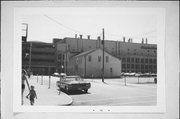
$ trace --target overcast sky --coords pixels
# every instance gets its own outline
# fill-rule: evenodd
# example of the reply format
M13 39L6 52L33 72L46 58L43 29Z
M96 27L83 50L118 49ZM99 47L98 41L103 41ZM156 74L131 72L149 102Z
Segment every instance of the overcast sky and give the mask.
M46 12L46 10L42 11L37 11L38 14L28 14L22 15L22 23L27 23L29 27L28 32L28 41L35 41L52 42L52 39L55 38L74 37L76 33L77 35L83 34L83 38L87 38L87 35L90 35L92 39L96 39L98 36L102 36L102 28L106 29L105 30L105 40L118 40L122 41L123 36L127 38L133 38L133 42L141 42L142 37L148 38L148 43L156 44L157 30L157 19L155 15L151 14L147 10L147 15L145 9L142 13L142 10L131 9L109 8L81 8L79 7L69 8L60 8L56 9L56 12ZM22 29L26 29L24 25L22 25ZM22 32L23 36L25 33L23 30Z

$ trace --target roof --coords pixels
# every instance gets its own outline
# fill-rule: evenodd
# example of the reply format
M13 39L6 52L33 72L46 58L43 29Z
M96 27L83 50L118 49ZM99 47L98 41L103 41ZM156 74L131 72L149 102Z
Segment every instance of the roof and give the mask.
M73 57L74 58L82 56L87 55L97 50L103 50L100 48L96 49L94 49L83 52ZM108 52L107 52L105 48L105 52L111 56L119 60L120 60L120 59L114 56Z
M97 50L98 49L91 49L93 50L89 50L81 53L73 57L77 57L89 54Z

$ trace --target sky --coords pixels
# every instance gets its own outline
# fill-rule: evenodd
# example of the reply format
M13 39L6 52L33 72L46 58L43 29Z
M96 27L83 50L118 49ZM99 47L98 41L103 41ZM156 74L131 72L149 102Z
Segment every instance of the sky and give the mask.
M149 14L149 11L144 11L133 9L106 8L80 8L76 7L72 8L58 8L55 13L53 8L51 12L44 10L40 10L36 12L38 13L32 14L22 14L22 23L28 23L28 41L41 41L51 43L53 38L75 37L75 34L79 35L83 35L83 38L87 38L87 34L93 39L97 39L98 35L102 37L102 30L104 27L105 35L105 40L109 40L122 41L123 37L125 37L127 42L127 38L133 38L133 42L140 43L143 38L148 38L148 43L156 44L157 30L157 17L153 14ZM22 25L22 35L26 34L23 30L27 26Z

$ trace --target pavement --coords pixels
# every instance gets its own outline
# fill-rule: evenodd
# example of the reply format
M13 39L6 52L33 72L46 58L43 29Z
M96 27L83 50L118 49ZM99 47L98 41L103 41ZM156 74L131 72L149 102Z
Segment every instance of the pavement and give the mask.
M35 76L30 76L32 77L28 79L29 84L34 86L35 88L35 90L37 94L37 100L35 97L35 101L34 105L38 105L39 106L44 105L49 106L47 105L52 106L66 106L71 104L72 102L72 98L65 93L61 91L59 95L59 92L58 87L57 87L55 82L60 79L52 77L51 76L50 84L50 88L49 85L49 77L47 76L37 76L39 77ZM30 101L24 96L28 95L29 91L27 87L27 85L26 84L26 89L25 89L23 98L24 104L25 105L30 105Z

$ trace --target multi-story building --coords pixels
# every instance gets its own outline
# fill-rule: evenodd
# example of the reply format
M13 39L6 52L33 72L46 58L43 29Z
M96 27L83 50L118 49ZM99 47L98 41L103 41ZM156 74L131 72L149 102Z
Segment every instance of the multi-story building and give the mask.
M53 44L53 43L35 42L22 42L22 68L27 70L28 71L34 73L32 74L37 74L42 75L40 74L46 75L54 73L56 69L55 62L55 48Z
M119 41L105 40L105 44L104 42L106 52L107 52L115 57L122 60L122 62L120 66L118 67L122 67L122 72L139 72L146 73L144 72L152 73L156 73L157 71L157 45L155 44L148 44L148 39L142 39L142 42L140 43L133 43L132 39L128 39L128 41L124 41L127 39L123 38L123 41ZM65 57L63 61L65 61L65 64L62 66L67 66L69 59L70 59L74 56L87 51L90 50L95 49L102 48L102 41L100 37L99 37L96 39L90 39L90 35L86 38L82 38L82 35L80 35L80 37L71 38L67 37L63 39L54 39L54 43L60 47L57 47L57 51L65 51L61 54ZM64 44L64 48L60 46Z

